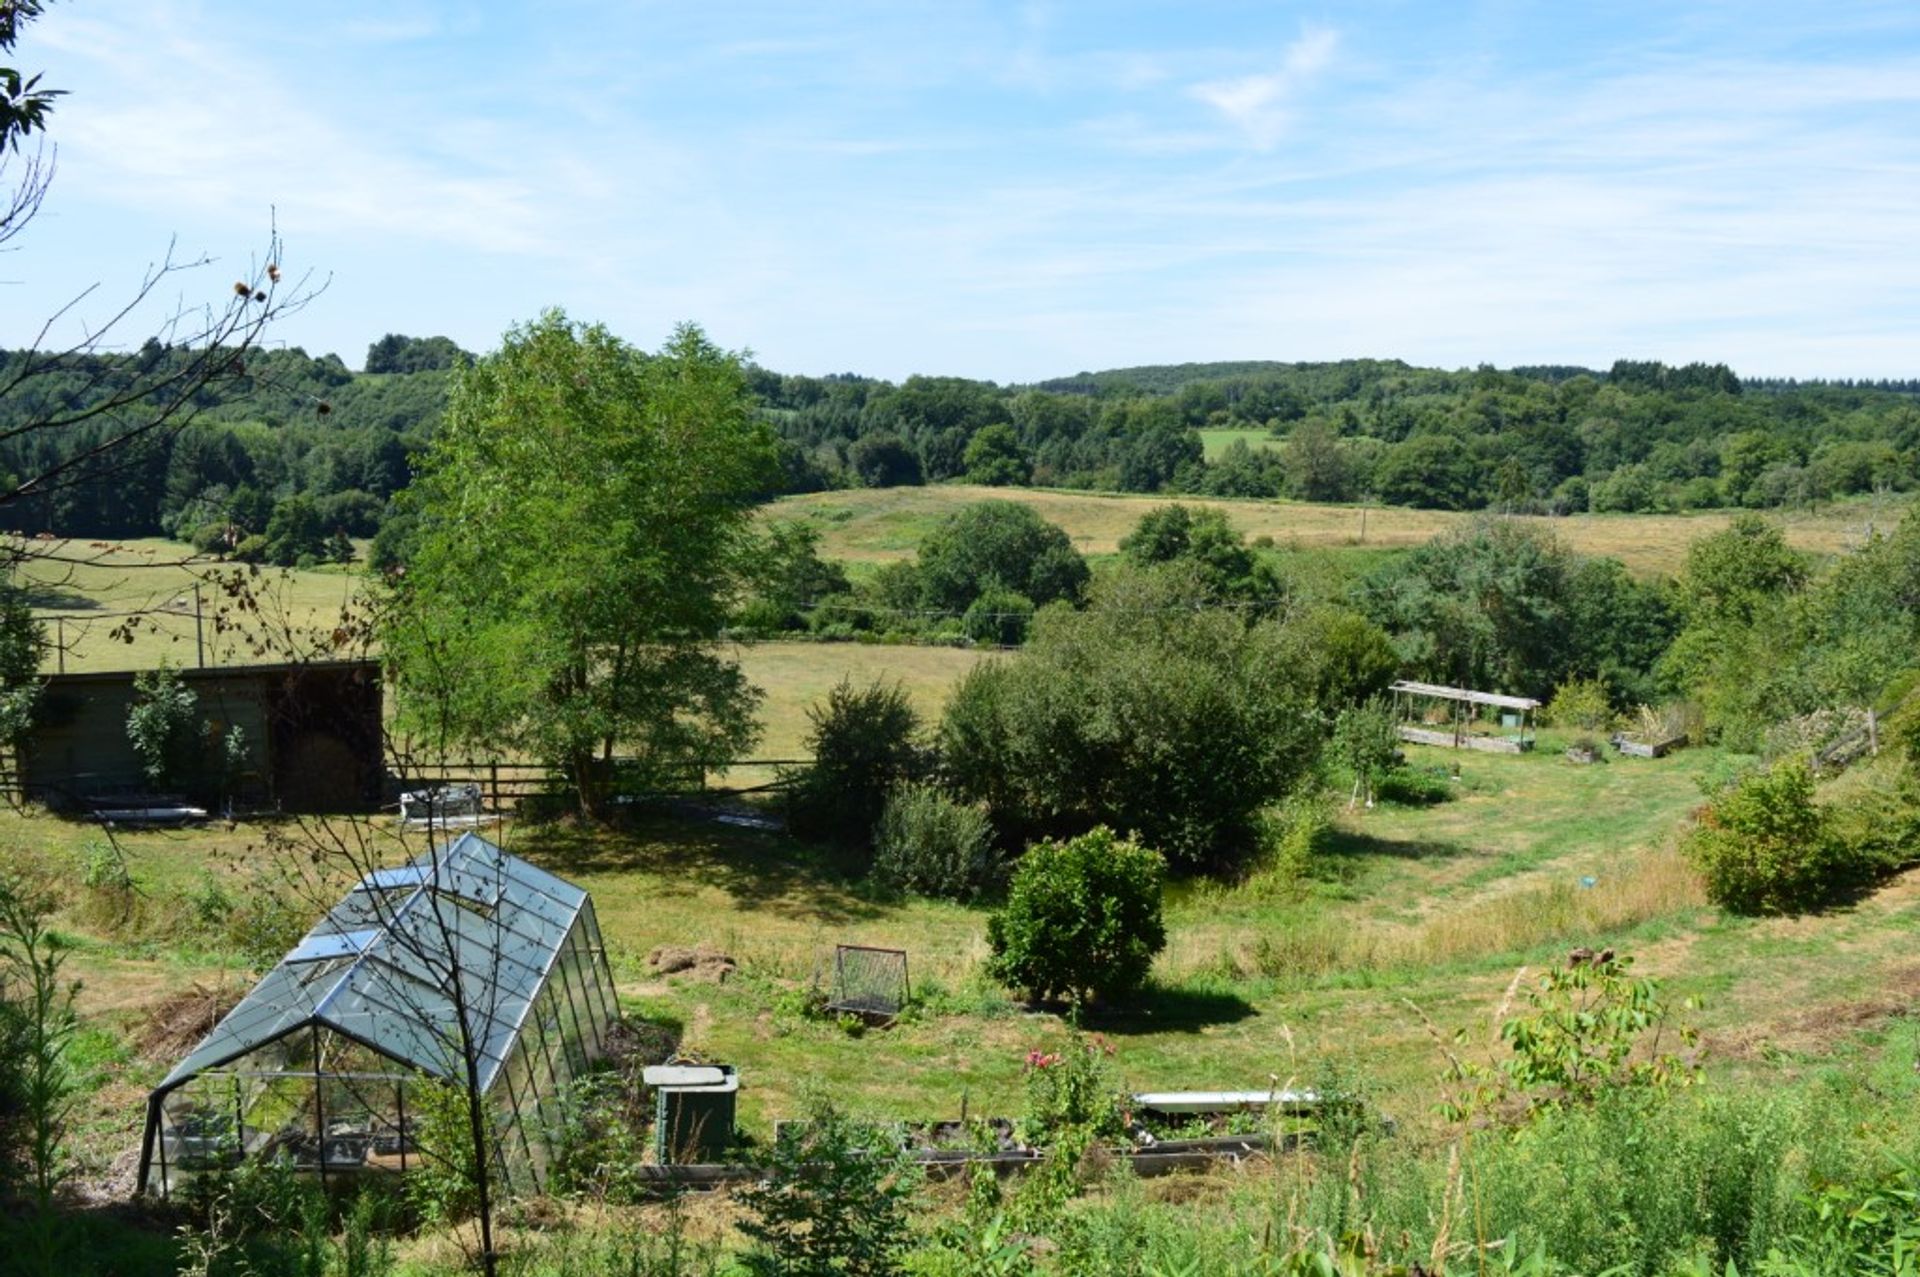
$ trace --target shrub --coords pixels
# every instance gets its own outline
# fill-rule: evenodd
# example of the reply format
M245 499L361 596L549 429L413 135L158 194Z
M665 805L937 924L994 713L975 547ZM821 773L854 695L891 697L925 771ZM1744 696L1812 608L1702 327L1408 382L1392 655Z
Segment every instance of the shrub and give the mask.
M1605 730L1612 720L1613 714L1605 685L1598 679L1573 677L1560 684L1545 710L1546 721L1556 727L1592 732Z
M917 777L925 771L925 754L915 738L921 723L902 686L878 681L858 690L845 678L830 691L825 703L809 708L811 765L797 775L788 799L790 824L796 833L852 845L868 844L888 793L897 784Z
M1455 795L1446 774L1432 769L1401 766L1390 770L1381 779L1375 791L1380 801L1409 806L1431 805L1451 800Z
M1859 884L1871 869L1870 858L1837 835L1827 814L1814 800L1813 779L1805 757L1793 757L1746 776L1715 797L1683 844L1688 859L1704 877L1709 898L1723 907L1741 914L1799 913L1820 908Z
M1360 614L1343 607L1325 604L1309 608L1291 617L1283 630L1289 651L1289 662L1317 706L1327 713L1364 703L1386 691L1399 666L1399 658L1386 631Z
M1661 999L1657 981L1631 975L1632 959L1607 950L1597 952L1575 949L1564 966L1547 971L1536 987L1526 992L1524 1012L1503 1022L1499 1035L1515 1052L1503 1068L1512 1087L1536 1107L1593 1101L1607 1089L1639 1086L1661 1088L1675 1082L1685 1084L1698 1078L1693 1060L1668 1053L1663 1046L1694 1048L1698 1033L1683 1024L1667 1043L1662 1041L1672 1011Z
M1390 707L1377 696L1360 705L1350 706L1340 711L1334 723L1330 749L1338 762L1354 775L1354 797L1372 806L1378 785L1392 767L1399 750L1397 726Z
M1002 866L989 821L981 808L957 803L932 785L904 784L889 794L875 833L875 874L889 887L941 898L967 901L991 888Z
M126 726L130 744L141 761L148 782L157 787L184 784L199 762L205 731L197 716L197 695L183 683L177 670L165 664L134 676L135 701L128 712Z
M439 1225L466 1220L477 1211L480 1163L470 1125L469 1096L459 1085L436 1079L422 1078L407 1085L406 1098L421 1154L404 1181L406 1199L422 1220ZM490 1123L480 1133L489 1159L498 1159L497 1134Z
M228 556L237 561L251 563L260 563L266 560L268 543L265 535L256 534L245 537L237 542Z
M1006 986L1026 990L1033 999L1113 999L1141 988L1166 940L1160 905L1166 865L1159 853L1118 837L1106 827L1100 827L1067 842L1044 842L1029 849L1016 870L1005 907L988 919L989 973Z
M1308 771L1320 736L1311 703L1278 625L1196 607L1207 598L1188 565L1171 564L1155 569L1123 568L1102 578L1089 611L1043 608L1020 660L984 663L965 676L950 699L941 727L943 766L960 796L983 803L1008 841L1075 835L1102 824L1134 832L1184 869L1234 868L1254 846L1256 813L1295 788Z
M1264 810L1259 817L1260 856L1243 886L1257 894L1271 888L1291 893L1326 848L1332 828L1331 801L1323 794L1309 792L1295 795L1286 802Z
M1017 646L1024 642L1035 611L1032 601L1019 593L991 586L978 596L966 610L962 619L962 627L967 637L974 642L1008 647Z

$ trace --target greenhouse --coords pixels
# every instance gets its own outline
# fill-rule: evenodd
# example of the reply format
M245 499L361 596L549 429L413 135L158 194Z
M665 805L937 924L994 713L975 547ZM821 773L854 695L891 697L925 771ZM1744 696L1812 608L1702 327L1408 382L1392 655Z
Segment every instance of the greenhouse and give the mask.
M536 1191L543 1184L559 1125L561 1092L601 1054L617 1006L601 937L588 893L468 832L407 864L367 874L166 1077L150 1096L139 1173L140 1191L167 1195L198 1174L255 1159L276 1161L322 1177L406 1171L447 1142L433 1138L439 1129L464 1130L468 1061L494 1120L493 1165L510 1192Z

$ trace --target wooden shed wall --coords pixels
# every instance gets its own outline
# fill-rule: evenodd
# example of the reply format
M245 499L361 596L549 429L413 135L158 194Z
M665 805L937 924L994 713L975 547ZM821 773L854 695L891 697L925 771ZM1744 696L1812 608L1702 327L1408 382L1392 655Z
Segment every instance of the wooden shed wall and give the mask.
M356 662L305 667L243 667L181 671L181 679L198 697L198 714L220 735L236 726L243 732L245 762L239 796L244 802L281 804L292 810L353 809L377 801L381 776L379 683L377 665ZM134 698L133 672L52 676L43 689L34 727L19 754L20 782L28 795L57 807L84 807L88 798L144 792L150 789L125 727Z

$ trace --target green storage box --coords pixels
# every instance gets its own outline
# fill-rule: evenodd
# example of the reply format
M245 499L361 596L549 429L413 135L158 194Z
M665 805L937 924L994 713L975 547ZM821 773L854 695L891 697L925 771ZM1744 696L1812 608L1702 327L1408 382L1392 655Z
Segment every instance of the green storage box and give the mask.
M655 1091L655 1154L661 1164L715 1163L723 1161L733 1140L739 1076L733 1066L651 1066L643 1071L643 1081Z

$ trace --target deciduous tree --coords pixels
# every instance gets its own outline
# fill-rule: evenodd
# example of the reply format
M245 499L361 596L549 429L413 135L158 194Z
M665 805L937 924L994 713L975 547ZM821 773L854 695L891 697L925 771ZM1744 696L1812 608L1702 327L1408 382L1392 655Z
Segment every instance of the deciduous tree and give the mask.
M450 406L414 487L420 524L406 572L392 579L384 637L405 726L432 747L524 751L563 768L586 814L599 815L618 759L635 785L652 786L730 761L754 741L756 692L714 645L744 571L750 537L749 502L773 463L771 440L754 418L739 357L720 350L695 326L682 326L657 356L637 352L600 326L576 323L555 309L506 335L501 349L457 373Z

